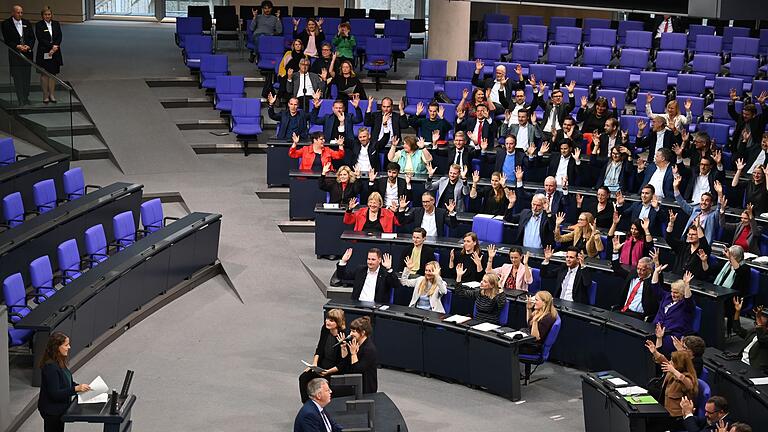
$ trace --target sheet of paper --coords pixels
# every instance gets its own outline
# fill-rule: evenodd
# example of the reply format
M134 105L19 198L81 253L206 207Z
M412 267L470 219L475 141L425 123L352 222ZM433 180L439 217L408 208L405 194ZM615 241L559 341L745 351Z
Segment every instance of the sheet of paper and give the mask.
M634 395L638 395L647 394L647 390L641 387L637 386L631 386L629 387L619 388L617 389L618 393L624 396Z
M397 233L382 233L381 236L382 239L396 239L397 237Z
M618 230L614 232L614 235L617 236L625 236L626 234L626 233L622 231L618 231Z
M756 385L768 385L768 377L761 377L757 378L751 378L750 380Z
M449 322L453 322L459 324L463 323L472 319L468 316L458 315L452 315L444 320L444 321Z
M326 209L339 209L339 204L337 203L323 203L323 208Z
M757 263L768 263L768 256L758 256L760 257L756 257L753 261Z
M78 394L78 403L82 404L97 403L105 403L108 399L109 388L103 379L99 375L88 385L92 388L90 391Z
M507 338L513 339L516 335L520 335L527 338L528 334L522 331L512 331L514 332L505 333L504 336L509 337Z
M557 251L553 253L553 256L560 257L564 257L566 256L566 252L564 251Z
M479 213L474 216L476 217L489 218L493 218L493 215L489 214L485 214Z
M748 252L744 252L744 258L748 260L754 259L754 258L758 257L758 255Z
M626 386L628 383L622 379L620 378L611 378L607 380L607 381L615 385L616 386Z
M489 323L483 323L472 326L471 328L476 330L483 331L489 331L494 330L500 327L500 326L495 324Z
M498 220L504 220L504 216L502 215L497 215L493 217L493 219Z
M480 282L474 281L470 282L464 282L463 285L470 288L476 288L480 287Z
M44 52L43 57L45 60L49 60L53 58L52 57L50 53L45 53Z

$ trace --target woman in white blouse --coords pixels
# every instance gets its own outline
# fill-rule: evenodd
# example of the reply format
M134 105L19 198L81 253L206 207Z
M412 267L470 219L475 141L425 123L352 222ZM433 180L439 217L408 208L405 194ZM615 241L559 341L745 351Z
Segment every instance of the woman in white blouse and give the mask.
M409 257L405 257L405 267L402 274L400 283L404 286L414 287L413 293L409 306L441 313L446 313L441 301L441 297L447 293L447 285L440 275L440 267L438 261L430 261L425 266L425 275L414 279L408 278L415 264Z
M649 118L657 116L663 117L667 122L667 128L671 130L671 125L674 124L674 127L678 132L693 122L691 110L692 102L690 98L685 101L684 106L686 111L686 115L681 114L677 100L673 100L667 103L666 108L666 112L662 114L656 114L652 113L651 102L655 97L651 93L647 93L646 98L646 113Z

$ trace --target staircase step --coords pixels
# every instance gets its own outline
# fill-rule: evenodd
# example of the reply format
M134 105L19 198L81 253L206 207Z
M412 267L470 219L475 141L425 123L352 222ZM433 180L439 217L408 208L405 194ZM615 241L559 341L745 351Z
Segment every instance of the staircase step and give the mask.
M288 233L314 233L315 225L314 221L278 221L278 226L281 232Z
M52 137L47 140L54 146L64 152L69 152L74 141L75 154L78 159L108 159L110 155L109 149L99 136L91 134L87 135L75 135L71 138L68 136Z
M210 129L213 130L229 130L229 121L226 119L212 119L210 120L177 120L176 123L177 127L181 130Z
M286 187L276 187L268 190L256 191L256 195L261 199L289 199L290 195L290 190Z

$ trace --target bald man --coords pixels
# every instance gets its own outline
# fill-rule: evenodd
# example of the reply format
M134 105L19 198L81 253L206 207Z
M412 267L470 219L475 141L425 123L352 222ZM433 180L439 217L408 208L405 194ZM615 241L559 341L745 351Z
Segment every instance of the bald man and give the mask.
M2 33L4 41L13 49L9 53L9 59L10 73L13 78L15 89L19 106L29 104L31 65L33 57L33 50L35 43L34 29L29 21L23 18L23 8L19 5L13 5L10 17L2 22ZM25 61L21 56L25 57L30 61Z

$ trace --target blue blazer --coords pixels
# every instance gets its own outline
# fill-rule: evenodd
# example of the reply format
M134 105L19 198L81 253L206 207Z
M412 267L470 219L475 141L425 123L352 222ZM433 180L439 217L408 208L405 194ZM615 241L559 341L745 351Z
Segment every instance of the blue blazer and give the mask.
M293 431L296 432L326 432L327 430L319 410L315 403L310 399L302 406L295 419ZM342 428L326 413L331 425L332 432L341 432Z
M310 115L310 120L312 124L323 125L323 131L327 144L335 135L332 131L335 117L332 113L319 118L319 108L313 108ZM355 108L354 115L349 112L345 113L345 133L345 143L352 143L355 138L355 134L353 128L353 124L358 124L363 122L363 115L359 106Z
M277 133L275 138L282 141L291 142L292 140L292 133L295 131L302 141L308 139L308 116L306 112L299 110L296 115L298 122L298 128L293 130L288 130L287 126L290 120L290 114L287 109L278 113L276 113L273 107L269 105L268 112L268 116L273 120L279 122Z
M663 191L665 199L670 199L674 197L673 181L672 164L669 164L666 171L663 181ZM648 183L657 169L656 163L651 163L645 169L642 183L638 187L638 192L644 185L648 184Z

